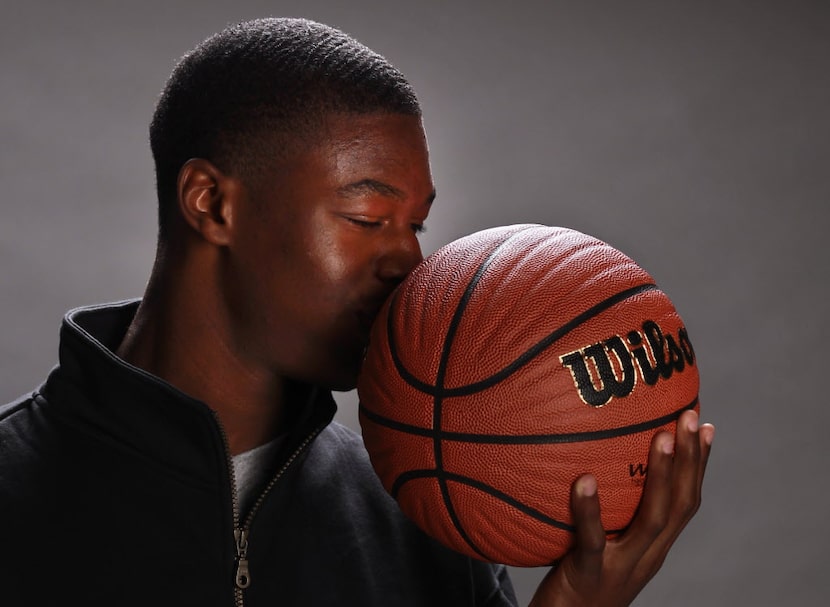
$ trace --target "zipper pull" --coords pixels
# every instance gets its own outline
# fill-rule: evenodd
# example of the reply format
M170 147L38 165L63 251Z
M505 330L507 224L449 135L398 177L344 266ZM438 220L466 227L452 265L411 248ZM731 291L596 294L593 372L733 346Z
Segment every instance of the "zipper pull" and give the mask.
M235 581L237 588L244 589L249 586L251 581L249 572L247 554L249 530L245 529L239 528L234 531L236 543L237 559L237 563Z

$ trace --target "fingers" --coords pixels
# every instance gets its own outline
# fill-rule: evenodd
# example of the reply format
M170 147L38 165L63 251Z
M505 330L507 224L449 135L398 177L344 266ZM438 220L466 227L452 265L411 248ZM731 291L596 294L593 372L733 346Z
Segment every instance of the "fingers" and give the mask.
M606 541L606 536L600 518L600 506L597 491L597 480L591 475L583 475L576 480L573 486L571 494L571 506L575 527L576 545L573 554L573 567L578 571L584 582L589 583L599 580L602 572L603 561L602 556Z
M707 424L698 427L698 415L693 411L687 411L678 421L672 484L673 499L670 525L677 527L672 540L676 537L698 510L701 502L703 478L708 460L714 435L714 426Z
M699 508L701 481L700 469L701 453L699 434L698 415L693 411L687 411L682 415L677 424L675 455L673 464L672 487L673 500L671 516L672 522L676 525L684 526Z
M675 447L675 439L670 432L661 432L653 438L649 455L646 485L639 508L629 528L620 540L620 544L625 546L626 550L638 560L650 549L654 542L665 529L668 523L672 507L673 475L674 468L673 455Z
M662 529L647 550L637 568L637 575L643 579L649 579L660 567L674 542L697 511L701 502L703 477L714 434L714 426L708 424L698 427L698 414L693 411L687 411L678 419L674 449L674 457L650 459L648 478L641 508L648 522L641 523L653 533L656 527L662 524ZM652 463L658 464L658 475L652 476ZM652 506L663 510L662 518L655 510L649 510ZM662 440L662 433L655 438L653 446ZM668 477L662 468L668 463ZM666 503L666 492L670 495Z
M557 567L551 569L540 584L529 607L540 605L588 605L601 604L593 599L603 587L604 554L606 545L606 535L601 523L596 477L590 475L583 475L574 482L571 491L571 508L575 529L575 545Z
M572 487L571 506L575 527L576 545L557 568L551 570L537 589L532 605L628 605L660 568L669 550L700 504L702 483L714 435L714 427L708 424L699 425L697 413L689 410L678 421L675 435L669 432L659 432L651 442L646 484L639 509L627 531L620 537L607 541L601 522L596 478L588 474L578 478Z
M715 432L715 427L711 424L707 423L700 426L699 434L701 443L701 457L699 475L701 486L710 454Z
M660 431L653 439L650 448L646 485L638 511L627 531L620 537L607 541L601 522L596 479L590 475L579 477L572 487L571 506L575 527L576 545L557 568L551 570L537 589L532 605L628 605L657 572L677 537L697 510L700 503L702 482L714 435L714 427L708 424L699 426L697 412L689 411L680 416L675 434Z

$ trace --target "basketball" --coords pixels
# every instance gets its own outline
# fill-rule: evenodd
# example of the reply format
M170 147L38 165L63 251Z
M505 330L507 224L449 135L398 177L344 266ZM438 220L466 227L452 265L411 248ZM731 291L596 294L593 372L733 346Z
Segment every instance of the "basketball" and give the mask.
M674 431L675 420L687 409L698 409L699 378L694 351L686 329L668 296L658 288L651 276L626 255L598 239L570 229L535 225L514 225L483 230L450 243L426 258L389 297L374 323L358 385L360 425L371 462L387 491L396 499L404 513L428 534L455 550L477 559L517 566L550 565L563 556L574 542L569 498L573 482L585 472L596 475L604 529L610 538L626 530L641 499L651 439L660 430Z

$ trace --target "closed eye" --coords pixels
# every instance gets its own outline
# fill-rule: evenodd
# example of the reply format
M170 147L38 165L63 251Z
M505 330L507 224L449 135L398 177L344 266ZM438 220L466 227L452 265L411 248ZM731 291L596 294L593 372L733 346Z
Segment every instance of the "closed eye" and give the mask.
M345 215L344 218L352 224L365 228L376 228L383 225L383 221L377 220L369 220ZM413 232L417 235L425 233L427 228L424 224L418 223L412 223L410 226Z
M369 228L379 227L382 223L379 221L369 221L348 216L344 217L351 223L362 227Z

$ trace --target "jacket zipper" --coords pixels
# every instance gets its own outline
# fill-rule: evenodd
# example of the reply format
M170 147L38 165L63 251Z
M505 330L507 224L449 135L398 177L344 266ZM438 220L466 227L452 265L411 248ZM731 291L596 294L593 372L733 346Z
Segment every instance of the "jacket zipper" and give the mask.
M322 430L326 426L322 425L314 429L292 453L271 479L258 497L245 520L240 522L239 499L232 457L226 432L217 414L213 412L221 436L230 478L231 490L232 514L236 552L236 563L234 597L235 607L244 607L244 601L243 590L250 586L251 582L247 556L250 527L255 516L267 495L296 459Z

